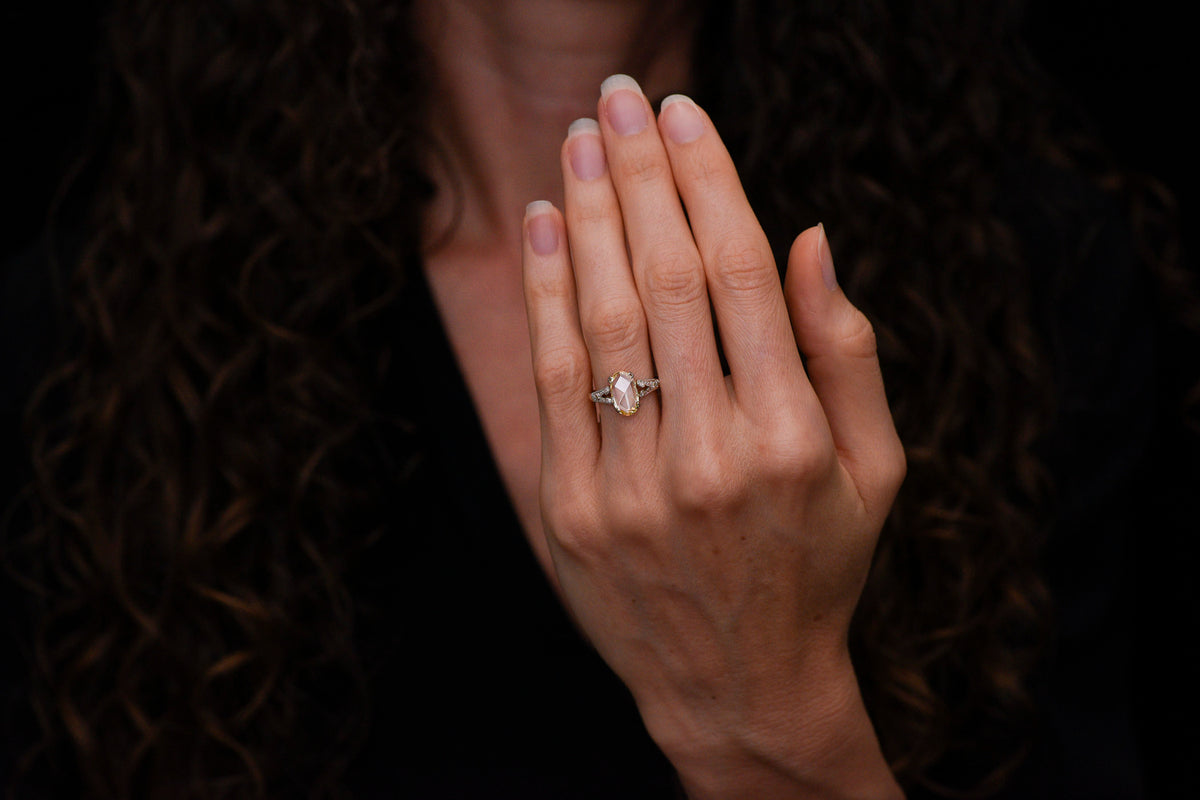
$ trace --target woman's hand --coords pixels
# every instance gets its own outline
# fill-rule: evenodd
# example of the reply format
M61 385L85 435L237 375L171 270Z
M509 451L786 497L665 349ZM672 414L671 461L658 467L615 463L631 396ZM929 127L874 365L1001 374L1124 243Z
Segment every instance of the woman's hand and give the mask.
M801 233L792 249L783 288L767 240L745 198L734 165L706 114L685 97L668 98L658 119L633 80L617 75L604 83L597 123L575 123L562 150L566 219L547 203L531 204L525 223L524 277L542 429L541 503L548 541L562 595L578 623L632 692L649 731L678 769L690 795L709 797L891 796L900 794L880 754L848 657L846 635L881 527L904 474L904 458L886 402L871 326L838 289L823 229ZM588 395L620 370L662 381L630 417L593 403ZM714 320L731 375L722 374Z

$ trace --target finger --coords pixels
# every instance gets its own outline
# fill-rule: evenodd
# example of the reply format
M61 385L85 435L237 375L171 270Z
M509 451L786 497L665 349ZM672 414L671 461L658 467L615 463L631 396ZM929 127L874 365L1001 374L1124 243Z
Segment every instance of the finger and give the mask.
M652 377L652 365L645 317L628 262L620 207L609 176L599 125L593 120L581 119L572 124L561 152L565 195L564 208L577 292L582 333L591 358L593 383L596 388L606 387L612 375L622 370L642 379ZM658 428L658 412L642 406L654 406L655 399L638 399L636 394L622 393L624 380L613 389L619 403L611 409L601 409L602 447L620 450L635 441L638 447L647 446L646 432ZM626 397L636 404L633 408L619 402Z
M523 281L531 344L534 377L540 411L543 467L567 482L581 478L594 464L599 448L599 432L596 424L594 407L590 400L591 380L588 354L580 332L573 280L561 215L549 202L538 201L528 206L523 227Z
M838 287L823 225L802 232L791 247L784 289L797 342L807 359L807 372L827 418L838 454L868 507L885 514L904 475L904 455L887 402L872 325Z
M613 184L619 199L635 280L646 315L652 354L663 385L661 402L665 424L674 412L677 422L688 428L713 414L722 412L729 402L718 358L703 267L677 194L668 159L649 104L636 83L629 76L615 75L603 82L599 118ZM686 398L686 402L672 403L672 398Z
M728 361L735 394L742 401L753 397L757 405L772 409L803 382L803 368L791 329L777 266L766 237L748 202L734 164L708 116L684 95L673 95L663 100L659 123L671 167L704 266L708 290L717 319L723 351Z

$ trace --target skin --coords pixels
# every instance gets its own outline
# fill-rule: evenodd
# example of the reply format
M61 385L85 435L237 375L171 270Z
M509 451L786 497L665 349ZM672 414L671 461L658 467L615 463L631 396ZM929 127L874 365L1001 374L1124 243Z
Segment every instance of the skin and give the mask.
M428 168L441 189L428 212L426 273L437 307L508 491L534 553L548 574L554 575L538 503L540 463L539 424L521 279L521 210L536 197L562 204L563 184L557 157L568 127L575 118L595 115L598 87L606 76L630 67L631 41L648 18L643 2L540 0L417 0L417 18L437 74L431 124L445 158L434 160ZM654 60L639 75L649 90L662 96L687 86L686 31L671 28L653 49Z
M784 285L731 161L707 115L684 97L665 104L658 116L636 83L622 76L607 81L592 120L576 123L563 143L561 113L579 105L524 90L544 85L547 64L570 60L562 40L540 39L543 57L505 47L503 30L482 26L489 44L442 73L442 81L462 80L435 116L464 185L463 226L428 259L431 286L530 542L580 628L630 689L651 735L675 765L691 798L900 797L861 701L847 649L847 632L882 524L904 474L904 456L887 407L870 325L838 288L823 228L803 232L792 247ZM575 13L613 13L612 27L571 26L570 4L561 2L513 31L511 42L528 41L531 31L593 44L591 30L622 31L586 65L593 70L612 64L640 11L635 4L581 3ZM663 381L630 418L592 404L587 394L618 368ZM479 399L502 387L537 392L538 408L504 417ZM555 202L534 202L514 232L493 207L535 187ZM443 5L502 26L539 3L513 4L512 16L465 2ZM545 130L556 123L559 160L545 159ZM514 113L523 126L479 125L478 121ZM731 373L721 374L713 314ZM647 74L683 79L661 63ZM429 31L470 31L466 28L430 25Z

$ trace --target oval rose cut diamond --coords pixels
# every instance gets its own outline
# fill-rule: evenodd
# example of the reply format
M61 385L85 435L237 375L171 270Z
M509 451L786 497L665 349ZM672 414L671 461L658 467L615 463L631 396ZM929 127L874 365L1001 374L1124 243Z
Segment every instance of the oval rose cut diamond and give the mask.
M609 380L610 392L613 406L619 413L625 416L633 415L638 409L640 398L636 379L632 373L621 371L612 375Z

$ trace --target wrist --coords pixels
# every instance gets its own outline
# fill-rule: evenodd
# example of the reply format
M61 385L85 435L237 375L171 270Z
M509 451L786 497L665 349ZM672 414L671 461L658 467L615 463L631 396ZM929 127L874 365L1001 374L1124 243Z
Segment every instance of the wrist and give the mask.
M812 669L773 696L741 708L735 716L727 715L698 724L691 717L688 724L671 727L671 735L655 736L674 765L690 800L719 800L745 798L903 798L903 794L884 758L864 705L848 654L842 654L821 667Z

